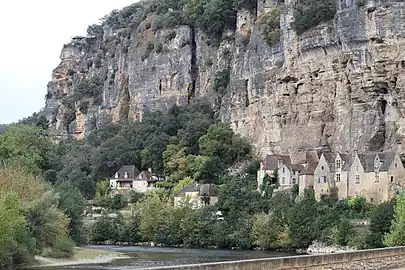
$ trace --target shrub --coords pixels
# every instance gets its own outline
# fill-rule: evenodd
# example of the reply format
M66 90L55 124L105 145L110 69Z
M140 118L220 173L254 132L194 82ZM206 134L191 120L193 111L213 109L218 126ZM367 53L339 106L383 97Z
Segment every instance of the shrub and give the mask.
M149 42L143 55L142 54L142 58L141 58L143 62L146 58L148 58L150 54L153 50L154 48L154 44L153 42Z
M87 28L87 32L88 36L97 37L103 36L104 32L103 27L100 25L92 24L94 25L92 25Z
M333 19L336 12L336 4L334 0L299 0L295 8L294 13L295 20L293 25L298 35L299 35L323 22L328 21Z
M155 49L156 53L158 53L158 54L162 52L163 51L163 47L162 42L161 44L160 42L156 44Z
M230 72L227 68L227 70L220 71L216 73L214 78L213 87L214 91L220 94L221 95L225 94L227 88L230 80Z
M260 16L259 19L259 26L262 34L266 41L269 45L276 45L280 40L280 17L282 12L282 8L279 6L272 8L268 11Z
M64 258L69 258L73 256L73 253L75 245L73 241L69 239L65 238L59 237L55 242L54 246L49 249L45 250L43 255L46 257L57 258L57 259Z

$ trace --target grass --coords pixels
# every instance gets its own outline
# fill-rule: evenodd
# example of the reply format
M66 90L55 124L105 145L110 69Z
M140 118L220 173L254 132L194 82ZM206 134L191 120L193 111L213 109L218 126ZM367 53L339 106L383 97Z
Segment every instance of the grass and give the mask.
M98 249L82 248L75 248L74 254L72 258L68 259L71 260L76 260L91 259L102 256L109 256L117 254L118 253L110 251Z

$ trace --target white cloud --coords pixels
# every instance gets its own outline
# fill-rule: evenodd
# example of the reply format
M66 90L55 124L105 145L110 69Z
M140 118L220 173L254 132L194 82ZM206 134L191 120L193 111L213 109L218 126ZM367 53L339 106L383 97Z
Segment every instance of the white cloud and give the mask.
M44 104L44 97L46 93L46 86L51 77L51 72L60 62L59 57L62 46L74 36L79 35L84 35L88 25L98 22L100 18L114 9L119 9L138 1L130 0L72 0L68 1L54 0L39 0L35 1L29 0L0 1L0 33L1 37L0 52L0 123L8 123L30 115L41 108Z

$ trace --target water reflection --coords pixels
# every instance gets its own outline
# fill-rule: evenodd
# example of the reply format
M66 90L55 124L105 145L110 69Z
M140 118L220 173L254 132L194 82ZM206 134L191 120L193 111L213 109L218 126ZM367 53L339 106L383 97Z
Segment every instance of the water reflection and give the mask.
M256 251L239 251L210 249L185 249L163 248L141 247L106 246L89 246L92 248L105 249L124 253L132 258L126 259L118 260L108 264L82 265L59 267L52 267L46 268L47 270L60 269L136 269L163 266L169 266L200 263L226 261L272 257L287 256L292 255L287 253Z

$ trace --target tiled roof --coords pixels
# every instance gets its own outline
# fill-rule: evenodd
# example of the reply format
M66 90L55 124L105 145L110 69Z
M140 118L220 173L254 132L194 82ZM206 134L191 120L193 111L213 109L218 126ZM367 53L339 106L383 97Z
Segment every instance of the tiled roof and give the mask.
M378 155L379 158L381 163L379 170L382 171L388 171L389 168L395 156L395 153L389 152L382 152L378 153L360 154L358 154L361 163L366 173L367 172L373 172L374 170L374 161L377 155Z
M278 167L278 161L281 159L284 165L291 165L291 160L290 156L282 155L267 155L263 162L263 169L266 170L276 170Z
M181 191L182 193L193 192L198 192L199 194L199 196L218 196L219 192L218 188L215 185L211 184L193 184L186 187Z
M136 166L132 165L124 165L126 166L122 166L117 172L119 176L118 175L118 179L133 179L137 177L140 173L140 172ZM126 172L127 174L128 172L128 178L124 178ZM115 178L115 175L111 177L111 178Z
M315 170L319 161L320 155L321 152L316 150L311 150L306 152L306 162L307 164L305 168L300 172L300 175L314 175Z
M153 177L152 173L148 171L142 171L135 179L135 181L144 181L153 182L158 181L157 179Z
M304 169L304 166L302 165L290 164L292 165L285 165L293 171L297 171L299 172Z

